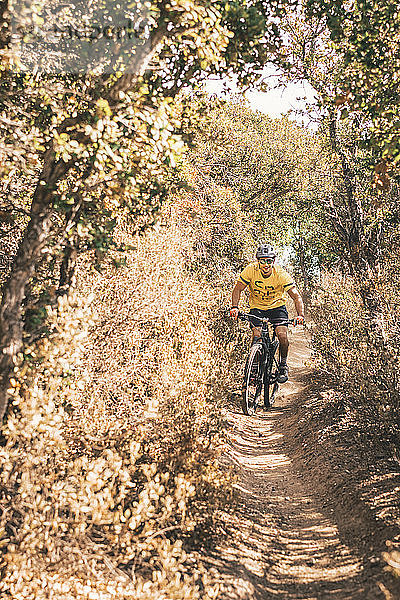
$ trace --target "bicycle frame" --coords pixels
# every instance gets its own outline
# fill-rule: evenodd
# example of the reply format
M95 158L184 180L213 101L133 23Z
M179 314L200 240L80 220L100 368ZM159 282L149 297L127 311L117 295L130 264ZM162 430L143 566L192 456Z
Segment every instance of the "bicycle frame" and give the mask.
M267 350L270 349L273 343L276 339L276 333L274 328L273 331L272 338L271 336L269 328L270 323L269 319L265 318L263 320L262 318L261 331L261 339L264 346L265 346Z
M250 415L256 411L260 395L263 387L264 389L264 405L267 409L274 403L275 397L279 386L277 381L278 367L278 363L276 357L276 351L280 343L276 338L275 327L272 336L269 329L269 325L273 325L269 319L245 313L239 313L238 319L249 321L254 327L254 320L260 321L261 327L261 338L257 338L251 346L248 358L246 362L243 392L243 410L245 414ZM251 376L252 366L256 364L256 358L257 353L259 354L258 363L258 371L254 377ZM286 325L293 324L295 320L289 320L278 324Z
M240 320L244 320L249 321L253 326L253 319L260 321L261 327L261 336L260 340L262 344L264 353L263 361L264 365L268 359L269 354L275 356L276 348L278 347L279 343L276 338L276 333L274 327L272 337L270 333L269 325L273 325L269 319L265 317L261 317L244 313L239 313L238 317ZM288 321L281 324L286 325L292 322Z

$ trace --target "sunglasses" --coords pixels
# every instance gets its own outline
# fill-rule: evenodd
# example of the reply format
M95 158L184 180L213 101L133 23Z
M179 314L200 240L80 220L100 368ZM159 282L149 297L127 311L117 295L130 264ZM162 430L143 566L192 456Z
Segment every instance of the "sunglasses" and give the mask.
M258 260L260 264L271 264L273 263L275 259L273 258L259 258Z

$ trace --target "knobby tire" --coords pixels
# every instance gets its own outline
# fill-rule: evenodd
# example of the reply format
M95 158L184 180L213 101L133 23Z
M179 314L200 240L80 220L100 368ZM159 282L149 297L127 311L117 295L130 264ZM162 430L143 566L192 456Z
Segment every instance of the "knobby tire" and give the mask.
M246 363L243 386L242 403L242 408L245 415L253 415L257 409L258 405L258 401L261 395L263 382L263 375L262 371L263 365L263 350L261 344L255 343L250 349L248 358ZM257 369L255 368L254 364L258 364ZM253 374L257 371L256 375Z
M274 365L276 352L279 347L279 344L276 340L272 342L270 352L266 365L264 377L264 405L267 410L274 404L275 399L279 386L278 382L276 380L276 374L272 374Z

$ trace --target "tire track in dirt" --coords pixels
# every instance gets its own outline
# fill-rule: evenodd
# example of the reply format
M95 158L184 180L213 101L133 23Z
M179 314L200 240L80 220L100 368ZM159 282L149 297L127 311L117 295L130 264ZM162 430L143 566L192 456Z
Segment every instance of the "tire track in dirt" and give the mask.
M221 586L219 598L307 600L321 600L332 598L339 600L384 600L388 597L382 585L383 572L380 566L368 563L342 540L333 509L318 494L318 481L314 487L296 467L288 451L292 433L290 428L285 428L304 391L310 372L305 364L310 355L304 335L297 332L292 334L290 354L290 381L282 387L274 407L268 412L261 411L256 417L246 417L241 413L238 401L226 415L228 427L229 451L224 461L233 466L237 479L236 487L239 495L239 505L234 515L227 515L226 520L229 542L216 549L210 567L216 568Z

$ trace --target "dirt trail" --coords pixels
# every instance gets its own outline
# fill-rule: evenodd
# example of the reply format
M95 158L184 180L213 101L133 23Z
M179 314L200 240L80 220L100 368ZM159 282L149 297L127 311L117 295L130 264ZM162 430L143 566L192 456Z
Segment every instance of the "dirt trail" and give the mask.
M267 412L261 411L257 417L247 417L240 413L239 402L235 402L227 413L230 450L225 460L234 467L240 500L238 511L227 518L228 542L214 553L213 563L221 579L221 592L219 598L318 600L329 598L340 600L375 600L390 598L383 586L385 575L375 559L367 560L353 548L345 544L336 513L319 490L318 481L314 482L304 475L290 450L292 431L290 422L296 412L301 416L301 400L310 372L305 364L310 355L304 336L300 332L292 334L290 356L290 381L283 386L273 408ZM347 515L340 515L344 521Z

